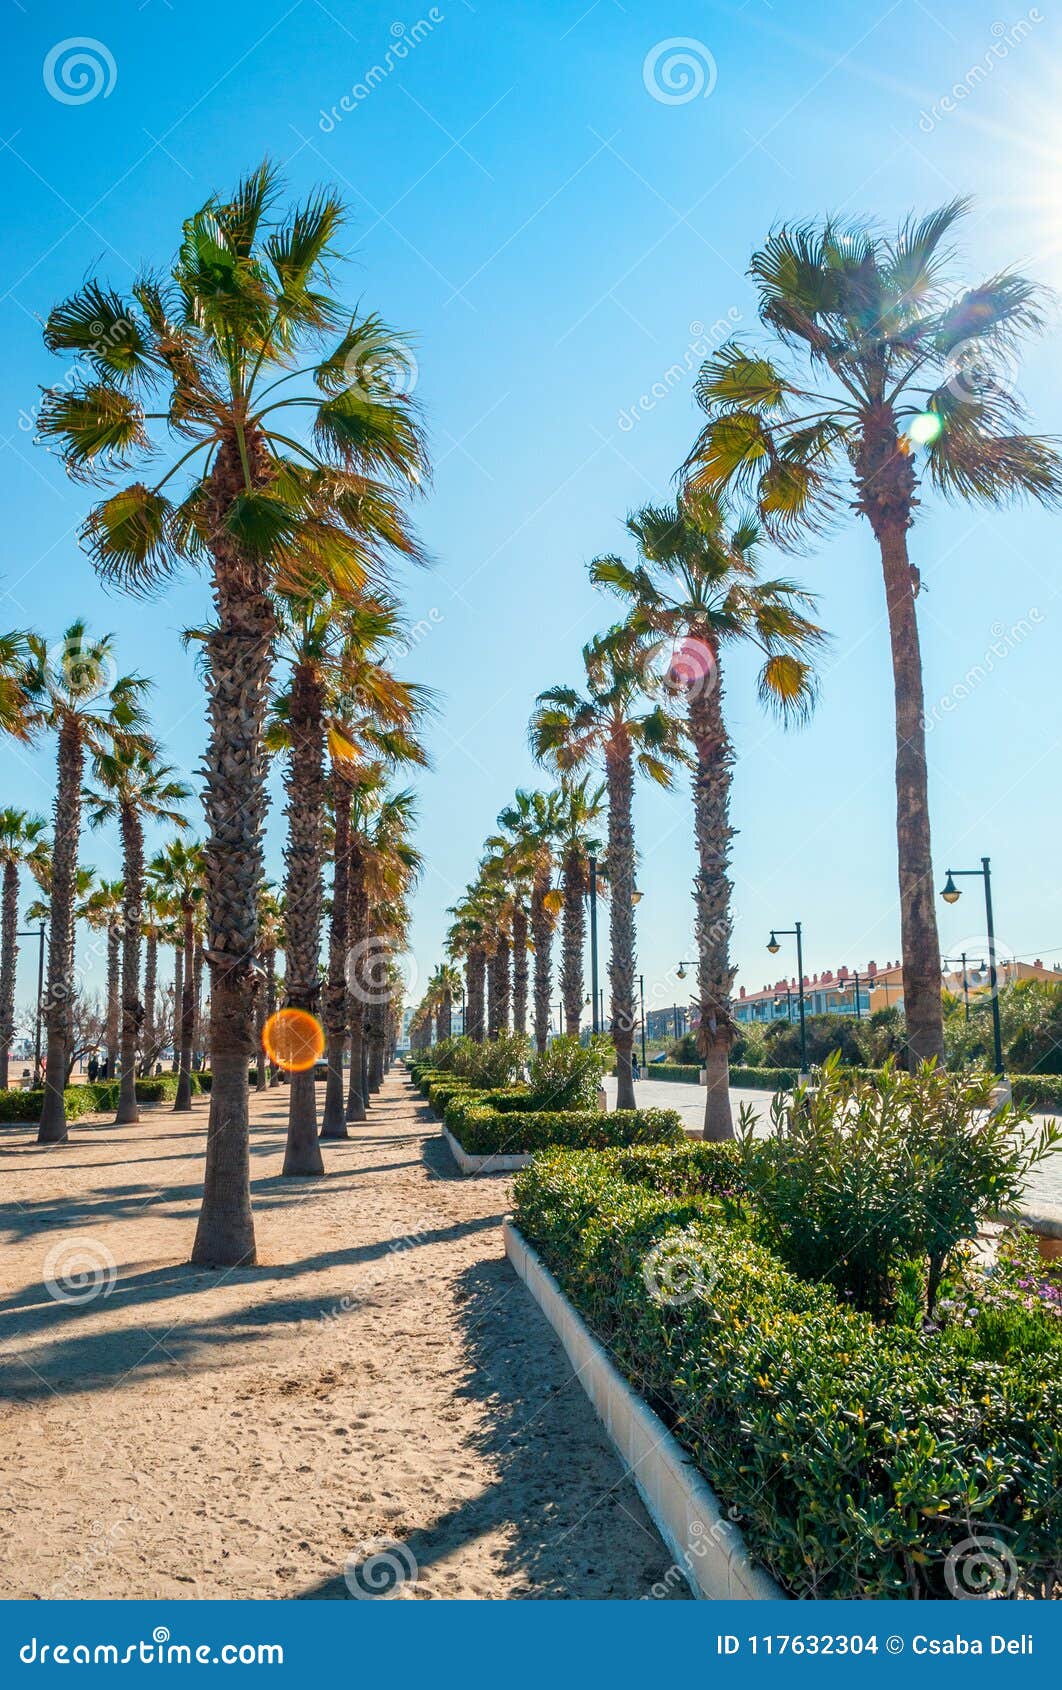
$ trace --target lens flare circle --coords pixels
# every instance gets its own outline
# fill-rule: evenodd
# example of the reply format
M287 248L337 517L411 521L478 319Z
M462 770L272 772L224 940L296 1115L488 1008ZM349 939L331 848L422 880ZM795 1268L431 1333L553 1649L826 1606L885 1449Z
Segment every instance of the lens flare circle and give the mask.
M308 1011L295 1008L286 1008L278 1011L268 1018L263 1029L263 1048L270 1061L287 1072L307 1072L322 1058L325 1048L325 1032L319 1021Z

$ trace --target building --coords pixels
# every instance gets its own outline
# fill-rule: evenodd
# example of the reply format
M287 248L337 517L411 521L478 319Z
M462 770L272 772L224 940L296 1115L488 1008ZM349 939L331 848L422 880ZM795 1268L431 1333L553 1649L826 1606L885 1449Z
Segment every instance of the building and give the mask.
M881 1007L903 1005L900 963L888 963L881 968L872 960L864 969L853 970L846 966L803 977L805 1014L809 1016L827 1014L866 1015ZM733 1004L734 1019L739 1023L764 1023L782 1019L797 1020L799 1016L799 989L796 977L779 979L751 993L741 986Z

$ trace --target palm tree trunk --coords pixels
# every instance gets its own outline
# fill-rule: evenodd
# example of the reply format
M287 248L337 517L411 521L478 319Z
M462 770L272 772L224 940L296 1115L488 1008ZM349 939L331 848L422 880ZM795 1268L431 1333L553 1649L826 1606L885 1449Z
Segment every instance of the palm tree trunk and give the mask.
M120 812L123 858L122 963L121 992L121 1077L115 1124L133 1124L140 1119L136 1095L137 1048L144 1017L144 1008L140 1001L139 981L143 886L143 829L135 807L122 804Z
M70 1041L70 999L73 987L74 957L74 905L80 825L83 752L80 724L71 716L62 723L59 735L57 788L54 809L54 841L51 878L48 974L43 1012L48 1035L43 1105L38 1130L38 1143L64 1142L68 1136L64 1098L67 1047Z
M292 680L289 715L290 746L287 763L287 823L285 909L286 1006L316 1016L319 1008L320 987L319 972L320 932L323 897L322 872L322 819L325 798L323 710L325 697L321 681L310 665L296 664ZM292 1072L289 1084L289 1118L283 1173L289 1176L313 1176L325 1173L317 1130L315 1074L313 1064L306 1070Z
M484 983L486 960L485 952L481 946L470 946L466 960L466 1008L468 1036L475 1042L482 1043L484 1036Z
M895 699L897 831L904 1007L911 1069L924 1060L943 1061L943 1011L931 846L925 738L923 681L914 587L906 540L915 492L915 476L908 455L901 450L895 420L887 404L868 416L855 466L860 495L857 508L868 517L879 544L889 625Z
M612 1031L617 1060L617 1109L632 1109L636 1106L631 1063L634 1027L635 928L632 895L634 888L634 838L632 816L633 771L630 744L625 741L611 744L605 759L609 802L608 829L608 855L610 946L609 966Z
M581 847L573 844L565 853L562 869L563 904L562 959L561 981L566 1035L578 1038L580 1034L584 994L583 961L585 934L585 896L588 890L587 863Z
M265 980L264 989L264 999L265 1021L270 1019L277 1013L278 1001L276 962L276 946L270 945L264 955ZM266 1058L260 1037L259 1041L260 1063L259 1067L267 1066L268 1084L271 1089L280 1086L280 1071L276 1062L270 1059L266 1065Z
M528 954L528 918L522 900L518 899L514 903L512 923L512 1005L513 1031L522 1034L526 1033L529 971Z
M492 940L490 949L486 956L486 1001L487 1035L488 1040L497 1039L501 1026L500 977L498 958L498 942L496 934Z
M9 1055L14 1033L15 978L18 950L17 928L18 916L19 873L17 863L8 859L3 866L2 913L0 917L0 1090L7 1089L9 1084Z
M211 973L210 1041L212 1074L203 1203L191 1259L198 1264L253 1265L256 1255L249 1185L248 1067L255 1044L257 909L263 878L262 838L268 802L261 740L269 690L275 618L266 587L266 572L229 537L224 523L235 499L247 487L237 442L230 438L220 446L211 475L207 515L212 537L216 621L207 637L210 736L205 759L206 783L204 798L208 832L204 853L209 932L206 954ZM256 485L267 483L270 472L261 443L244 441Z
M193 1033L192 1048L194 1069L196 1053L202 1058L203 1051L202 1040L203 1029L202 996L203 973L205 964L202 939L197 929L194 944L194 960Z
M343 1058L347 1032L346 1001L347 997L346 962L348 941L350 825L352 793L350 784L339 771L333 771L331 783L334 821L333 892L330 924L328 973L324 996L327 1067L326 1090L320 1137L327 1139L348 1138L344 1094Z
M732 829L728 821L733 753L722 715L722 680L716 651L715 685L692 690L689 700L689 721L695 756L693 780L694 831L698 862L694 883L695 925L698 950L699 1047L705 1059L707 1084L703 1137L716 1142L734 1138L729 1089L729 1052L732 1041L731 992L735 972L730 960L732 886L728 874Z
M173 1056L170 1070L179 1074L182 1016L183 1010L184 952L183 941L174 948L174 994L172 1010L172 1034Z
M498 1005L498 1033L505 1033L509 1031L511 990L510 977L511 949L509 935L503 931L498 936L495 963L496 961Z
M187 903L182 907L183 939L183 971L179 1075L178 1086L173 1112L190 1112L192 1108L191 1073L191 1060L194 1035L195 1005L195 956L194 905Z
M121 1018L120 1010L121 998L120 969L121 945L121 927L117 921L108 920L107 931L107 1008L105 1033L109 1080L114 1081L118 1073L120 1052L119 1033Z
M154 1042L156 1035L155 1019L156 1013L158 941L156 931L153 926L148 932L145 947L144 1002L144 1017L142 1026L141 1051L139 1068L142 1075L149 1074L152 1066Z
M546 903L550 888L550 872L548 863L537 868L532 888L531 911L531 927L534 950L534 1034L537 1051L542 1052L547 1048L550 1018L552 922Z
M371 979L371 970L363 975L366 961L365 954L368 901L365 885L365 865L361 844L355 830L351 833L348 882L348 934L351 954L362 960L358 969L352 970L347 1001L350 1031L350 1069L346 1110L346 1120L359 1122L366 1120L367 1084L365 1076L365 1004L359 990L362 978Z

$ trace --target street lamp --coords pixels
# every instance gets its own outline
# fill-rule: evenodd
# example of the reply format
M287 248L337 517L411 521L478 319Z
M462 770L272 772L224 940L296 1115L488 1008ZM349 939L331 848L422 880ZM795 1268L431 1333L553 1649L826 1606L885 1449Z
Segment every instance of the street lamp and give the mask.
M598 1003L597 897L597 860L595 855L591 854L588 861L589 875L590 940L591 956L591 984L592 1030L596 1035L600 1030Z
M784 936L796 936L798 984L798 998L801 1054L801 1071L806 1074L808 1070L805 1011L804 974L802 948L802 924L798 920L792 930L772 929L767 946L768 951L772 954L777 954L780 948L777 936L780 932Z
M642 1068L645 1069L647 1065L646 1042L646 1025L644 995L644 976L639 974L639 993L641 1025Z
M954 965L955 960L960 961L962 972L962 986L964 1002L964 1019L968 1024L970 1017L969 984L967 969L967 953L963 952L958 959L942 959L945 970L950 965ZM987 968L983 958L978 966L982 976Z
M38 963L38 986L35 1025L35 1082L39 1079L41 1070L41 1044L42 1010L44 983L45 926L42 922L36 929L21 930L16 933L16 937L37 937L39 946Z
M982 856L980 869L968 870L947 870L945 885L941 892L942 899L950 904L957 903L962 891L955 884L955 877L982 877L984 885L988 947L988 957L993 1026L994 1066L997 1076L1004 1077L1001 1022L998 999L995 938L991 886L990 857Z
M857 1020L861 1020L860 976L858 971L854 970L850 979L854 985L855 997L855 1015ZM849 981L847 980L837 982L836 989L839 995L843 996L847 995Z

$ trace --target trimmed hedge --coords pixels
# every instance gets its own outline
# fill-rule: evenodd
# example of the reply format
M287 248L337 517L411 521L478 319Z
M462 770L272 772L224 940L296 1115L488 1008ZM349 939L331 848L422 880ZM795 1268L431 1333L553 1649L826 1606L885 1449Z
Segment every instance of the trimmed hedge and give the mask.
M719 1147L704 1145L639 1152L544 1153L515 1178L515 1220L631 1382L663 1415L739 1524L752 1552L796 1598L945 1598L977 1589L971 1537L983 1536L1013 1575L1006 1594L1038 1598L1062 1592L1062 1381L1049 1356L1023 1356L1014 1363L977 1362L959 1354L945 1336L912 1327L875 1325L868 1316L843 1305L827 1287L800 1279L729 1219L725 1188L732 1166L711 1172Z
M468 1155L525 1154L549 1147L589 1150L624 1145L678 1143L684 1136L679 1116L673 1111L655 1109L605 1112L591 1111L502 1111L488 1107L478 1095L465 1098L452 1098L445 1111L446 1126Z
M640 1070L640 1074L643 1079L656 1079L668 1082L698 1084L701 1070L699 1065L660 1063L656 1064L650 1063Z
M30 1090L13 1088L0 1091L0 1121L24 1123L36 1121L42 1112L45 1094L43 1088ZM67 1087L64 1093L67 1119L73 1121L102 1107L95 1096L97 1088L86 1084Z
M1016 1075L1010 1077L1013 1100L1016 1104L1028 1107L1062 1111L1062 1077L1043 1075Z
M791 1089L798 1083L799 1073L797 1069L731 1066L729 1071L731 1086L774 1091Z

